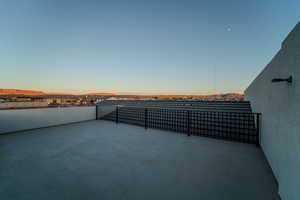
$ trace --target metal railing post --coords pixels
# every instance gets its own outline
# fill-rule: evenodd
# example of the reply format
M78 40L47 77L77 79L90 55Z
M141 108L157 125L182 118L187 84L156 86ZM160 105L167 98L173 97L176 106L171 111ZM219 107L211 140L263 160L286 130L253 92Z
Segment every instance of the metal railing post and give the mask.
M95 106L96 110L96 120L98 120L98 105Z
M149 128L148 127L148 110L146 107L145 109L144 113L145 111L145 117L144 115L145 123L144 121L145 125L145 129Z
M116 108L116 123L118 123L119 119L119 115L118 117L119 113L119 109L117 105Z
M190 110L187 110L187 128L188 136L190 136Z
M257 113L256 116L256 145L259 146L260 146L260 113Z

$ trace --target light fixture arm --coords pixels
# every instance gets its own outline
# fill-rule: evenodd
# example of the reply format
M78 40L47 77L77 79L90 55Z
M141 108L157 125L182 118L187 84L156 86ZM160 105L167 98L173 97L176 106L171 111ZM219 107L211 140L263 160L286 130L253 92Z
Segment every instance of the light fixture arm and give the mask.
M293 80L292 76L288 76L290 77L283 79L285 78L276 78L272 79L273 84L275 82L283 82L292 83L293 81Z

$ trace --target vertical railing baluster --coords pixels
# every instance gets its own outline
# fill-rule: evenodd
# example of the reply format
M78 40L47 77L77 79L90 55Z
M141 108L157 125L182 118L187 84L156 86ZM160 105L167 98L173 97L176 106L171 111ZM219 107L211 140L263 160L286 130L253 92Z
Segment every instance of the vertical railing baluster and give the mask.
M260 113L257 113L256 116L256 145L259 146L260 146L260 140L259 142L260 138Z
M145 111L145 117L144 115L145 123L144 121L145 125L145 129L149 128L148 127L148 110L146 107L145 109L144 113Z
M96 120L98 120L98 105L96 105Z
M190 132L190 110L187 110L187 131L189 137L191 133Z
M119 115L118 117L119 113L119 109L117 105L116 108L116 123L118 123L119 119Z

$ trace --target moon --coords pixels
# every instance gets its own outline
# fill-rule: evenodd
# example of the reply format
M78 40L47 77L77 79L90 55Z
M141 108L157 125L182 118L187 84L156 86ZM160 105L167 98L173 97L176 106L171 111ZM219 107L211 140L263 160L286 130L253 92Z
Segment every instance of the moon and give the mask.
M231 27L227 27L227 31L230 32L231 32L232 28L231 30Z

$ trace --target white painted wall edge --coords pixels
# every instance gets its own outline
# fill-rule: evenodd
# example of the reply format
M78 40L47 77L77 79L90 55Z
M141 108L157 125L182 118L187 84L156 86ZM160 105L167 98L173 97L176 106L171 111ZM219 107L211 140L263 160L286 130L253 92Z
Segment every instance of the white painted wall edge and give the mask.
M88 107L66 107L50 108L28 109L4 110L0 110L0 134L20 131L33 129L46 127L78 122L91 120L95 120L96 116L96 106L90 106Z

